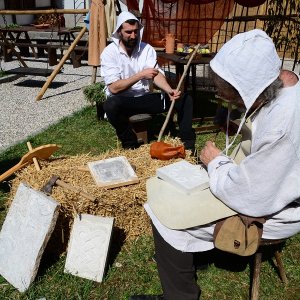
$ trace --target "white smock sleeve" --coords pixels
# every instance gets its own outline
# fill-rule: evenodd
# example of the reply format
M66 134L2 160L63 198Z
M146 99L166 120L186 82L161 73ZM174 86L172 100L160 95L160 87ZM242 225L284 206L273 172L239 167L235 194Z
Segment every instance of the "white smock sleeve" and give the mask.
M279 126L283 124L279 121L275 130L265 130L259 134L252 149L252 153L248 156L238 165L232 161L229 157L222 155L218 156L208 164L208 171L210 178L210 188L213 194L231 208L236 211L243 214L255 217L271 215L279 211L292 202L299 198L300 190L300 175L299 177L300 164L296 149L292 139L287 130ZM277 114L277 122L278 120L278 112L275 108L269 116L270 118L269 129L275 127L274 114ZM284 113L282 118L284 119Z

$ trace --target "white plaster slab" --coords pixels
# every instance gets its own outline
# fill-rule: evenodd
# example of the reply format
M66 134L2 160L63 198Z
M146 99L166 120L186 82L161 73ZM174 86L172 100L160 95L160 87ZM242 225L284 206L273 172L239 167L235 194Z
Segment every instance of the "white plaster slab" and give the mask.
M21 183L18 188L3 225L0 234L0 274L11 284L21 292L25 292L34 279L38 270L39 264L46 245L55 226L58 215L59 204L52 198L39 191L35 190L23 183Z
M130 164L125 156L118 156L120 157L115 157L97 161L89 162L87 164L91 173L91 174L95 181L98 186L108 188L112 188L127 185L134 184L140 182L134 170Z
M183 160L178 162L158 168L156 171L156 175L160 178L170 183L180 189L188 193L201 189L205 189L209 187L209 179L207 171L203 167L199 165L193 165L187 161Z
M105 269L113 226L114 218L110 217L104 217L85 214L82 214L81 217L76 217L73 224L68 247L68 250L64 272L95 281L100 282L102 281Z

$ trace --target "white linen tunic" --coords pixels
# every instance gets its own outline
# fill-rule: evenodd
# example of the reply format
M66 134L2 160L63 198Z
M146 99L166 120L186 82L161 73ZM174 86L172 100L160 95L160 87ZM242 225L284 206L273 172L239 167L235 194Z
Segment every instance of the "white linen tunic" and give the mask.
M101 55L101 75L103 78L106 86L118 80L122 79L126 79L147 68L155 68L157 60L157 55L155 49L151 45L141 42L139 46L134 51L129 57L122 47L118 46L120 45L115 42L111 42L103 51ZM146 93L150 92L150 80L144 79L137 82L132 86L128 89L118 94L119 95L129 97L136 97L144 95ZM106 91L107 96L111 96L111 94L108 88Z
M251 216L268 216L263 231L263 238L270 239L276 239L289 237L300 232L300 81L294 86L281 89L280 93L276 99L263 107L252 120L253 127L252 136L251 154L244 159L238 166L228 157L221 154L209 163L208 168L211 192L228 206L237 212ZM178 250L189 252L205 251L213 248L213 235L214 223L183 230L172 230L161 224L151 210L148 204L145 204L145 208L155 226L165 241Z

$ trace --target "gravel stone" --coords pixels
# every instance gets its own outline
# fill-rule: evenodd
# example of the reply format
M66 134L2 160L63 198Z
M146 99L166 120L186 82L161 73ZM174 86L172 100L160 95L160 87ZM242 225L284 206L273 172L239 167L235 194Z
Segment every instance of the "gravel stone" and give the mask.
M0 153L14 145L27 139L28 136L36 134L44 130L52 124L56 123L63 118L71 115L89 105L83 95L82 88L91 83L92 67L87 65L87 61L82 61L83 66L79 68L74 68L70 63L66 63L63 68L61 73L56 76L41 100L37 101L36 98L47 78L38 76L30 76L28 75L17 78L10 82L0 81ZM33 58L28 58L24 61L30 67L47 68L47 63L46 59L39 58L38 61ZM4 71L19 67L18 61L2 62L1 65ZM99 75L97 81L101 80ZM49 68L54 69L55 66Z

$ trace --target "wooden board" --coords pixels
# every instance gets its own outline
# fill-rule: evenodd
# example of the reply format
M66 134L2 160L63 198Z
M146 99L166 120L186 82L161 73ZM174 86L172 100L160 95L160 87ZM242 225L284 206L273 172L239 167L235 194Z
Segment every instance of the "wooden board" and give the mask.
M88 162L88 166L93 178L98 186L108 188L112 188L138 183L139 180L134 170L130 164L125 156L121 156L98 161Z

